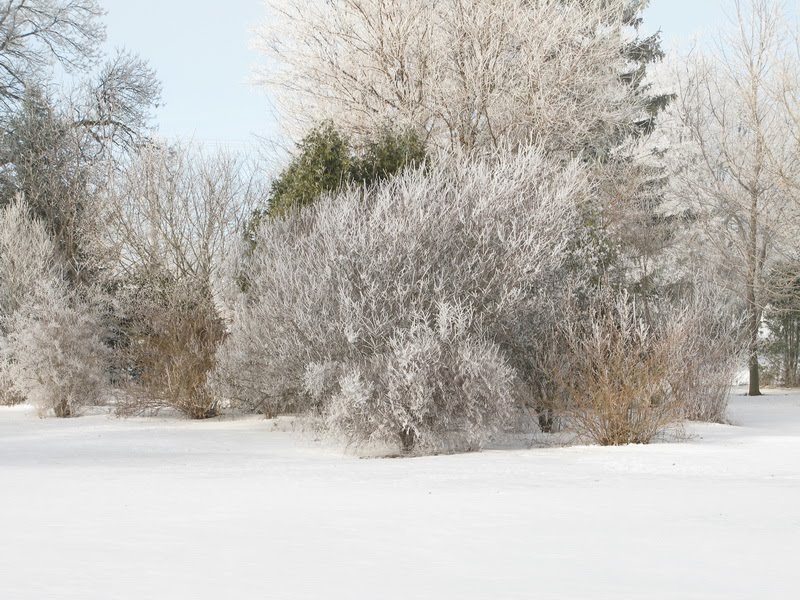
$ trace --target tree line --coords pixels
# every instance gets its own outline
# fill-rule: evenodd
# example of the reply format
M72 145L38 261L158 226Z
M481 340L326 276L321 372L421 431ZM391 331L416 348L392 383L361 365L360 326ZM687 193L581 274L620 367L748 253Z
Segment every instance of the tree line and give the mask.
M230 411L299 416L335 440L358 446L377 444L412 452L473 450L501 433L569 431L600 444L647 443L686 419L723 421L731 382L743 360L749 366L749 394L760 395L762 372L771 382L795 385L798 377L798 94L796 33L782 4L765 0L737 0L731 24L712 47L666 57L659 34L643 36L644 0L401 0L271 1L256 41L270 61L258 76L280 105L288 137L299 140L286 165L275 177L254 157L207 151L159 139L152 119L162 89L150 65L129 51L101 57L102 11L94 0L7 1L0 9L0 52L3 138L0 157L0 396L5 403L29 400L51 415L72 416L89 404L112 404L121 416L173 408L192 418L209 418ZM68 93L52 91L49 65L70 69L76 82Z

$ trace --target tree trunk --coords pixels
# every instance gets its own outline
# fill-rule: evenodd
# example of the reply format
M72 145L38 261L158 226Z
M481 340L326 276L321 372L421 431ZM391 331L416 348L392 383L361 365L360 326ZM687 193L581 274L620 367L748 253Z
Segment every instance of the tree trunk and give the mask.
M749 387L748 396L758 396L762 395L760 391L759 378L759 367L757 354L751 354L749 362Z
M798 323L795 315L787 316L786 335L785 366L784 386L793 387L797 387L798 380L797 376L798 358Z
M756 304L754 289L750 286L748 292L748 315L747 319L748 323L749 345L748 351L749 361L749 396L758 396L762 395L760 391L758 351L758 347L760 323L760 312Z
M539 426L542 433L553 433L554 429L554 420L552 412L546 408L541 408L536 411L537 415L538 421Z
M749 341L748 355L749 361L749 396L760 396L758 347L761 313L757 300L756 291L761 270L758 240L759 218L759 206L758 175L750 189L751 201L749 219L748 260L748 278L746 291L747 313L747 322ZM758 137L757 156L761 156L761 136ZM760 171L761 162L757 162L758 166Z

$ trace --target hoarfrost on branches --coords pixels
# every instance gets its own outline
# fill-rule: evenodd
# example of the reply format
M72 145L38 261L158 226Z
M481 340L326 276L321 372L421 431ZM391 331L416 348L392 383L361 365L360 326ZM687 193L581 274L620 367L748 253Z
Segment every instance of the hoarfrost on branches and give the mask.
M403 447L419 444L428 449L453 443L459 429L466 434L459 446L477 446L507 413L514 381L530 376L510 367L508 355L525 350L529 330L515 325L523 320L530 328L547 316L545 295L565 260L568 233L575 227L575 203L588 192L586 178L577 163L563 166L545 157L541 149L530 148L517 154L505 153L491 161L457 160L405 173L373 189L352 188L284 218L264 223L256 235L255 250L245 263L248 289L239 302L232 332L220 350L216 380L223 395L243 406L273 414L290 408L320 412L331 431L350 442L392 438Z

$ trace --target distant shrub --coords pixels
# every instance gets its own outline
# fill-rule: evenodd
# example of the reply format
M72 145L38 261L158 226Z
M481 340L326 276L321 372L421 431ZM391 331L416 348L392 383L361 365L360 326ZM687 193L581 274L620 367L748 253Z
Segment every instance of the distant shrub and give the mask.
M696 281L662 318L673 322L676 315L682 314L684 333L677 363L673 367L669 381L670 388L682 408L682 414L687 420L721 423L725 422L729 396L736 372L744 362L744 351L746 344L742 339L741 315L730 303L724 291Z
M118 349L118 355L132 376L129 382L127 399L117 404L117 414L126 415L153 412L166 407L172 408L193 419L204 419L218 416L221 409L218 400L207 385L208 374L215 365L215 353L224 336L223 323L211 301L200 292L187 289L178 283L153 282L140 289L128 292L123 302L124 327L123 332L124 345Z
M5 376L0 375L0 406L12 406L24 403L25 402L25 398L18 390L14 388L13 382ZM0 372L4 369L0 368Z
M767 362L763 369L762 383L794 387L800 386L800 264L793 262L783 262L774 268L769 275L770 292L769 300L764 312L764 322L767 332L763 350Z

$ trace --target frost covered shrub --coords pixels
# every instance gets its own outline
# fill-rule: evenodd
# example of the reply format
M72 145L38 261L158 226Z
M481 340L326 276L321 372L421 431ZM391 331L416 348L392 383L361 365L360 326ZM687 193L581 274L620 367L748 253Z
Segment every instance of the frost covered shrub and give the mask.
M357 443L378 442L402 446L402 450L476 449L509 418L513 404L513 384L515 376L497 345L471 333L471 316L442 305L434 323L419 321L408 330L396 332L389 341L387 354L375 357L365 365L343 373L336 382L336 390L325 408L324 417L327 428L338 437ZM322 386L312 384L314 377L307 377L306 390L314 396ZM317 371L312 364L310 371Z
M624 292L612 292L603 290L590 299L588 318L567 321L561 325L568 354L562 368L557 374L565 394L564 403L560 410L570 427L582 437L602 445L618 445L650 442L667 428L679 422L682 416L682 405L670 390L669 379L680 358L686 333L682 315L676 315L676 320L663 327L649 326L637 311L637 304Z
M588 193L583 175L576 163L565 167L550 161L534 148L503 155L491 161L457 160L425 170L409 171L374 188L351 188L279 220L264 223L257 234L256 249L243 268L250 286L238 303L230 336L220 350L216 382L221 394L243 406L272 413L298 409L319 412L333 432L350 442L392 438L403 446L412 442L428 448L447 445L456 423L461 431L470 431L468 447L493 428L508 406L497 390L507 390L510 357L524 347L540 316L547 282L555 277L563 263L566 234L574 225L574 207L579 197ZM455 307L471 316L457 335L445 333L450 317L442 317L443 307ZM405 368L418 394L401 400L400 380ZM456 381L460 375L472 387L468 393Z
M24 304L29 302L56 277L54 257L54 248L43 225L39 222L30 218L24 202L19 198L10 204L0 208L0 344L10 330L11 318ZM24 401L24 396L13 386L13 381L4 369L0 367L0 404L17 404Z
M20 198L11 204L0 209L0 332L3 325L2 320L7 318L35 293L39 285L55 277L57 273L54 260L54 248L43 225L39 222L30 218L24 203Z
M681 301L682 309L674 308L661 318L674 320L674 314L682 312L684 332L679 362L675 365L669 383L672 392L682 409L683 416L688 420L721 423L725 421L730 390L737 371L743 363L746 344L742 337L741 319L721 291L701 282L696 282Z
M183 289L175 284L160 283L155 289L141 290L126 299L125 347L121 351L129 370L133 374L128 399L118 405L117 412L122 415L138 414L166 407L172 408L193 419L204 419L218 416L220 409L219 403L207 385L208 374L214 365L216 350L224 335L223 325L215 307L208 301L203 301L201 293Z
M38 408L42 415L53 414L58 417L74 417L82 406L99 403L106 388L108 369L108 350L104 343L105 330L99 312L54 285L37 299L23 306L10 319L9 332L0 346L4 372L19 393Z
M740 320L721 293L698 280L682 286L674 297L666 294L644 300L607 286L592 289L586 295L576 294L557 311L560 319L542 334L552 350L538 354L539 373L545 374L538 388L537 403L546 408L547 427L540 413L539 423L543 431L550 431L561 423L584 438L603 445L648 443L666 430L684 420L723 422L733 376L742 359Z

